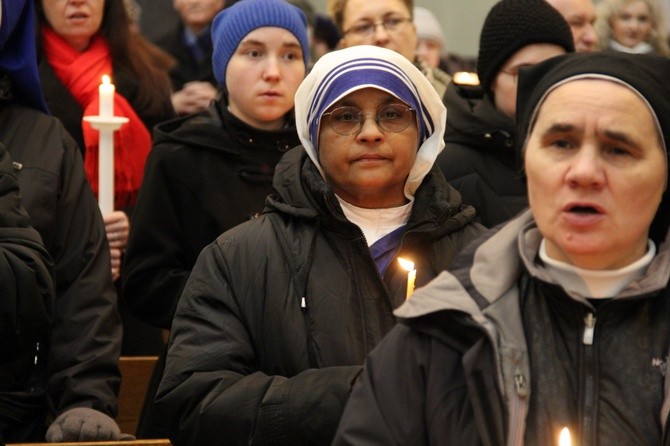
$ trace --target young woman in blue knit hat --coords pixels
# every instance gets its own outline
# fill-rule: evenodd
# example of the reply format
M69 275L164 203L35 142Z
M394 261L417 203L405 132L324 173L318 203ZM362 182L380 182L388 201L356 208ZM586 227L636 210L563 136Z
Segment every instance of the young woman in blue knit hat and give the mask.
M263 209L266 196L272 191L271 181L275 165L284 152L299 144L293 116L294 95L305 74L308 54L305 19L300 11L282 0L243 0L219 13L212 26L214 51L213 66L221 93L207 111L163 123L155 129L154 144L148 162L143 185L137 204L124 267L124 293L130 306L138 316L153 325L169 329L177 300L200 250L224 231L259 214Z
M449 265L457 251L482 231L480 226L472 223L474 209L463 205L433 163L442 146L446 112L440 98L426 78L408 59L393 50L371 46L357 46L325 54L315 65L296 93L296 122L302 146L289 151L277 166L274 182L275 193L268 198L264 214L225 233L202 252L185 287L174 317L165 372L155 402L164 413L174 444L213 445L225 444L326 445L331 441L352 385L360 372L363 358L396 323L392 313L408 296L408 272L399 266L398 257L414 262L417 287L425 283Z
M179 297L200 251L224 231L261 213L267 196L272 190L272 178L276 164L286 151L299 144L293 116L294 95L305 74L309 55L306 20L301 11L283 0L242 0L218 13L212 24L213 57L212 66L220 93L207 110L160 124L154 131L154 144L148 159L143 183L134 212L133 221L123 268L123 296L132 312L146 323L169 330ZM165 436L161 419L150 409L143 420L141 436Z

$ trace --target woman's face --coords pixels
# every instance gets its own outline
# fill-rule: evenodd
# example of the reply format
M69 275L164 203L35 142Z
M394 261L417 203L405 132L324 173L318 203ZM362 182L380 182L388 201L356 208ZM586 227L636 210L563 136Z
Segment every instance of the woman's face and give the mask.
M522 67L532 66L552 57L565 54L566 50L562 47L558 45L545 43L532 43L521 48L508 58L498 72L491 85L491 89L494 94L495 105L498 110L509 117L515 120L516 112L517 86L519 71Z
M605 80L576 80L559 87L550 93L542 105L535 125L526 144L525 159L530 207L540 230L546 239L547 253L551 257L585 269L616 269L630 264L646 253L649 227L657 210L667 180L667 162L652 115L645 103L628 88Z
M627 47L632 48L641 43L648 42L652 31L653 21L650 10L646 2L642 0L637 0L629 3L622 8L617 15L614 16L611 21L612 34L615 41Z
M414 162L418 147L418 132L415 112L408 112L410 116L409 123L405 129L396 133L383 130L377 123L377 116L382 119L402 119L407 109L406 104L388 93L374 88L365 88L349 94L332 105L326 112L327 113L344 106L350 107L353 112L360 110L365 116L360 130L350 135L338 134L332 127L330 123L336 116L324 114L320 120L318 150L319 160L327 180L337 195L344 200L356 206L366 208L387 208L399 206L407 202L404 192L404 185ZM340 121L352 121L356 113L349 113L340 117Z
M231 113L251 126L266 130L276 130L283 127L286 115L294 106L294 95L305 75L305 68L301 46L295 36L285 29L276 27L261 27L247 34L235 50L227 66L225 80L228 93L229 106Z
M41 0L45 16L49 24L55 32L73 47L79 51L84 51L88 46L92 37L98 32L102 23L105 0Z

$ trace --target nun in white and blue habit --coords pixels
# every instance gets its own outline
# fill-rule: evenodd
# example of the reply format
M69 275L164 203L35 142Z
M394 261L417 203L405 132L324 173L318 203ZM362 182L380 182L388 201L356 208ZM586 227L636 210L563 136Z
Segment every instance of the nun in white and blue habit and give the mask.
M390 50L369 46L359 46L329 53L319 59L296 93L295 118L302 145L287 152L275 169L274 193L267 198L265 213L222 234L215 242L203 250L190 276L176 310L166 368L156 399L175 444L219 445L222 438L233 444L266 443L277 444L330 444L351 387L360 372L365 357L395 324L393 312L408 296L408 274L395 259L403 257L415 263L417 288L449 267L456 253L484 229L473 221L474 208L462 204L458 193L447 184L434 160L442 148L446 114L440 98L423 75L406 58ZM409 121L417 141L409 148L416 153L404 187L405 205L385 209L359 208L336 196L319 159L319 132L331 124L324 115L341 104L341 99L363 88L380 89L414 110ZM374 106L362 100L356 104L369 112Z
M460 198L456 192L443 183L437 171L432 171L435 160L444 147L443 137L446 123L446 109L435 90L423 75L394 51L372 46L357 46L328 54L326 58L315 65L296 93L296 124L303 147L323 178L327 178L319 159L319 132L328 122L322 117L348 95L365 88L374 88L390 94L411 108L416 119L418 138L416 155L404 188L404 194L408 201L405 205L393 208L361 208L347 202L338 195L334 195L344 215L348 221L359 227L377 265L378 272L383 275L394 258L407 230L411 215L419 210L414 207L435 206L441 197L456 201L448 205L451 213L461 212ZM429 187L438 187L445 195L435 194L428 200L416 200L416 194L424 180L428 183L436 183ZM465 221L470 221L471 208L465 212Z

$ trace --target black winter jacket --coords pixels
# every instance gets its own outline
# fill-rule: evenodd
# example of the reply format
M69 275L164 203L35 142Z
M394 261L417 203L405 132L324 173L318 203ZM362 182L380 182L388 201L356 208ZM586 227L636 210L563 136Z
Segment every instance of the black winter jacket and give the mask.
M40 351L31 373L17 375L14 382L0 380L4 390L12 389L15 393L5 402L14 408L19 427L33 424L44 431L46 411L55 416L72 407L90 407L111 416L116 415L116 399L120 378L117 365L122 336L115 292L111 281L109 252L103 222L97 204L85 175L80 153L76 145L58 120L41 112L5 102L0 104L0 139L12 156L23 202L33 225L40 235L55 264L56 295L52 327L48 338L40 344ZM33 441L43 441L43 436L32 437ZM15 440L28 441L30 437L19 437Z
M366 355L396 323L391 311L405 300L407 276L394 262L380 278L361 229L347 221L331 188L326 183L301 147L289 151L277 167L274 184L277 193L268 199L268 211L261 216L223 234L202 252L185 288L173 324L166 368L155 404L164 412L175 445L256 444L329 444L352 386ZM474 209L462 206L457 192L448 186L438 168L433 168L417 191L411 216L397 255L413 258L418 272L417 285L421 287L449 265L456 252L481 231L481 226L473 223Z
M272 178L275 166L285 152L299 143L294 125L279 131L263 131L250 127L229 113L224 102L213 102L208 111L166 122L156 128L153 147L147 161L145 176L134 211L133 222L123 267L123 296L129 308L140 319L155 326L169 329L177 302L192 268L201 250L223 232L261 213L267 196L272 192Z
M470 98L468 89L452 82L448 87L445 99L448 115L445 133L445 149L438 157L437 162L449 183L460 192L464 203L469 204L475 207L479 221L487 227L492 227L513 217L528 205L525 182L523 178L515 149L515 123L495 108L488 96L481 98Z
M19 188L11 158L4 146L0 142L0 296L0 337L2 341L0 345L0 441L7 416L13 416L3 402L5 392L12 389L11 375L10 371L17 370L21 373L30 373L36 351L36 344L44 340L49 331L53 309L54 288L52 279L53 265L38 233L30 225L29 216L21 205Z
M339 427L334 445L436 445L453 444L499 446L544 445L557 444L560 430L568 426L574 443L585 446L606 445L669 445L670 377L666 372L670 348L669 239L661 246L645 275L614 296L596 307L585 297L567 292L555 282L536 258L541 238L529 211L469 246L455 262L453 272L444 274L422 289L395 313L401 322L366 360L365 369L354 389Z

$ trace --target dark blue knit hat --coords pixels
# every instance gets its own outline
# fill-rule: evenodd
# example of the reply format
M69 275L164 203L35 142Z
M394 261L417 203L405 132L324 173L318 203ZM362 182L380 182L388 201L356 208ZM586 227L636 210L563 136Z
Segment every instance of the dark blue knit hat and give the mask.
M307 31L307 19L300 9L284 0L240 0L231 6L224 9L214 18L211 29L213 48L212 62L214 75L219 85L225 85L225 76L228 63L239 44L247 34L261 27L277 27L286 29L296 37L302 49L305 66L308 66L309 52L309 47Z

